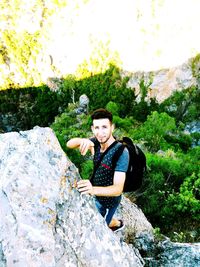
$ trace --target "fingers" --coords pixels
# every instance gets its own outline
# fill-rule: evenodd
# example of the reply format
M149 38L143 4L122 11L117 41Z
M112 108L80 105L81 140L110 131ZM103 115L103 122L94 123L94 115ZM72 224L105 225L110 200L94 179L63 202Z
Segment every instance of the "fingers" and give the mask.
M85 155L87 152L89 147L88 142L90 140L84 139L82 139L82 141L80 145L80 149L79 147L81 155Z
M91 196L93 192L93 188L91 182L88 180L81 180L77 182L77 187L78 191L82 194L91 194Z
M81 155L85 155L87 153L88 149L90 149L95 145L88 139L84 139L86 138L82 139L81 143L79 148L80 150Z

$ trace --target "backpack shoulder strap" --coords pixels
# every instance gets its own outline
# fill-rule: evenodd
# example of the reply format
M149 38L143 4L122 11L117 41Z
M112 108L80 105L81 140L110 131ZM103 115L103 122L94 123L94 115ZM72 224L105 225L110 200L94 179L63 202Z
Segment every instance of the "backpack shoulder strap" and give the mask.
M108 148L105 152L100 155L100 145L98 146L96 146L96 150L95 153L99 153L100 156L99 157L97 164L95 164L94 169L95 172L98 168L105 155L117 144L117 141L114 141Z
M125 145L121 144L114 154L112 158L113 167L115 168L116 166L117 162L122 154L125 148Z
M91 175L90 181L92 182L96 172L100 165L102 160L103 160L104 157L110 150L111 149L119 142L115 141L108 147L108 148L105 152L100 155L100 145L95 146L95 153L99 153L99 158L97 162L95 164L94 162L92 177ZM114 163L114 161L111 162Z

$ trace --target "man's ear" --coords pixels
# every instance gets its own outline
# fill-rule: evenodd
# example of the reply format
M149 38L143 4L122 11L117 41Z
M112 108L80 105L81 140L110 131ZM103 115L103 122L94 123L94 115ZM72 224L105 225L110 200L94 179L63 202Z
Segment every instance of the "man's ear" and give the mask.
M91 129L94 134L94 128L92 124Z

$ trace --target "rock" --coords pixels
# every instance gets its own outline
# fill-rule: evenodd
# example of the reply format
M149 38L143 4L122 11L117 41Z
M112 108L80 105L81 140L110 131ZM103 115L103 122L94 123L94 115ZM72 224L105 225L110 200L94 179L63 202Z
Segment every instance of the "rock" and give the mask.
M136 248L123 242L119 237L108 228L100 214L96 211L93 198L89 196L82 196L73 186L76 180L80 178L76 167L70 161L62 150L53 132L50 128L45 128L35 127L34 129L22 132L13 132L0 135L0 226L0 266L15 267L46 267L61 266L74 267L78 266L82 267L111 266L144 266L144 262ZM137 223L137 231L145 228Z
M60 89L63 81L61 80L63 79L53 77L49 77L46 82L46 84L51 91L54 92L58 92Z
M161 241L157 247L158 252L159 250L161 251L157 254L156 261L154 259L154 265L149 265L152 266L176 267L178 266L181 267L196 267L200 266L200 243L193 244L185 243L177 243L171 242L168 238L166 241L162 242Z
M121 76L129 75L130 77L129 81L127 86L135 90L136 95L140 95L140 84L141 80L144 80L144 84L148 89L146 102L151 98L155 98L160 103L169 97L176 91L183 90L193 86L197 86L197 78L193 76L193 65L192 63L194 59L190 59L179 66L167 69L162 69L157 71L145 72L134 72L136 73L123 72Z
M84 113L86 114L88 113L89 99L87 96L87 95L84 94L80 96L79 99L79 105L77 109L75 110L76 114L80 115L80 114Z
M153 239L153 228L151 224L149 223L141 209L135 204L130 201L127 197L123 196L119 207L116 214L116 217L123 219L124 222L126 227L124 229L122 233L123 233L122 239L127 243L133 243L136 236L140 235L141 233L145 233L149 235L150 239Z
M162 240L157 240L147 233L143 232L138 234L135 238L133 243L135 247L139 250L145 261L145 266L154 267L161 267L159 266L166 267L196 267L200 266L200 243L195 243L193 244L189 243L185 243L171 242L169 238L162 236Z
M185 130L186 134L188 132L189 134L194 133L200 133L200 120L198 121L194 121L186 125Z

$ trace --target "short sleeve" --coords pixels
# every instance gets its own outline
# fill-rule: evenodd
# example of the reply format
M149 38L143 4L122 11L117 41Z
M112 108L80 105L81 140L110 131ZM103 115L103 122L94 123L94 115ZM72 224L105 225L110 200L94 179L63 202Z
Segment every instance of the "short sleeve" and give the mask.
M123 172L127 172L129 163L129 153L127 148L125 148L122 154L119 158L116 164L115 171Z

